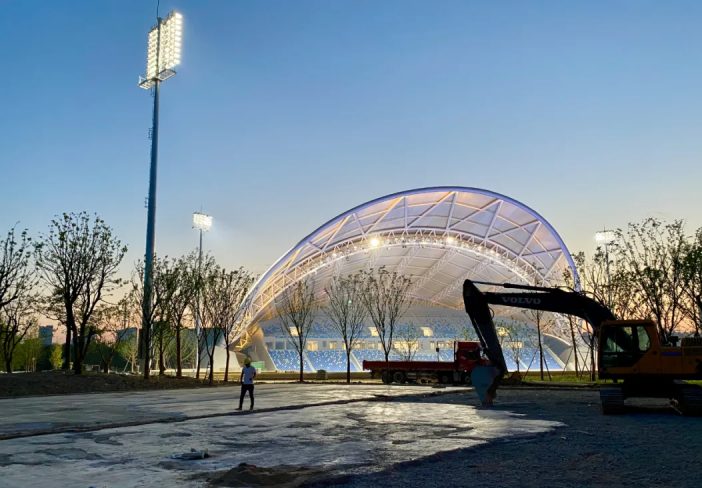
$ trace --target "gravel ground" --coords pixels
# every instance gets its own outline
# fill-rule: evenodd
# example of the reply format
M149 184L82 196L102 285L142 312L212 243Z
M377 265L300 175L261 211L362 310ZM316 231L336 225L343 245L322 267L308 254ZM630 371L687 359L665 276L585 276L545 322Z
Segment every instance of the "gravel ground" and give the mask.
M598 392L588 391L501 389L497 408L521 414L529 419L554 420L567 425L546 434L489 443L476 447L451 451L405 463L377 473L353 475L322 483L326 487L353 488L382 486L388 488L468 487L472 488L491 487L547 488L574 487L698 487L702 485L702 418L688 418L679 416L661 402L637 402L625 416L602 416L599 411ZM463 394L420 400L426 402L474 404L473 396ZM449 425L452 419L444 419Z

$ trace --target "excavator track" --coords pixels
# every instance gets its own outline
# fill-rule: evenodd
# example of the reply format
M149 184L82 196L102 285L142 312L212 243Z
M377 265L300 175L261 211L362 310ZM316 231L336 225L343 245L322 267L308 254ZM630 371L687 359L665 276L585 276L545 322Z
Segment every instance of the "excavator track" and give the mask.
M613 385L600 385L600 398L602 415L616 415L625 413L624 395L621 386Z
M676 398L671 401L671 406L682 415L698 417L702 416L702 388L700 385L688 384L678 386Z

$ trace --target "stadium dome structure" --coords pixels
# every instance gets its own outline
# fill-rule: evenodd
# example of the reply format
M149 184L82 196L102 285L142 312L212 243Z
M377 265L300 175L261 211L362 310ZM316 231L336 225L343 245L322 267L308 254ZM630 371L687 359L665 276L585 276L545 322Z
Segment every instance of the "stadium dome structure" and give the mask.
M383 266L389 271L411 276L413 283L408 291L415 305L462 310L462 285L465 279L501 283L505 282L547 286L564 285L564 271L569 270L577 282L577 273L570 252L556 231L543 217L526 205L506 196L484 189L461 187L431 187L398 192L366 202L335 217L302 239L260 276L245 300L240 313L240 327L236 338L245 343L250 328L258 323L276 317L275 300L285 290L299 280L313 275L316 289L322 296L325 285L334 277ZM565 338L570 336L565 319L557 316L557 335ZM521 313L519 309L497 307L494 314L508 316Z

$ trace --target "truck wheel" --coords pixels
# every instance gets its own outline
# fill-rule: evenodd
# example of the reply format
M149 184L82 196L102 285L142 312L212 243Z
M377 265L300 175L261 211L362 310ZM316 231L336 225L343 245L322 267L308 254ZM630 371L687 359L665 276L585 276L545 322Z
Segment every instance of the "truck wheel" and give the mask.
M464 373L463 376L463 383L468 386L472 386L472 379L470 373Z
M382 382L386 384L390 384L392 381L392 379L390 375L387 371L383 371L381 375Z
M448 373L440 373L439 378L439 383L444 384L448 384L452 382L452 378L450 374Z
M401 384L406 382L406 380L405 373L401 371L397 371L393 373L393 381L396 383Z

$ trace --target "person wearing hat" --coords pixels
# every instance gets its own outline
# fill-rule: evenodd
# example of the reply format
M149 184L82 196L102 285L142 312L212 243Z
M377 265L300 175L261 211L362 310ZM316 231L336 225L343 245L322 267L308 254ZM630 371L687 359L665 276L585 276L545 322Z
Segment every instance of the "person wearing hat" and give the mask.
M240 381L242 383L239 407L236 410L241 412L244 400L247 390L249 393L251 403L250 406L250 410L253 410L254 406L254 379L256 375L256 369L251 364L251 360L247 357L244 362L245 366L242 368Z

